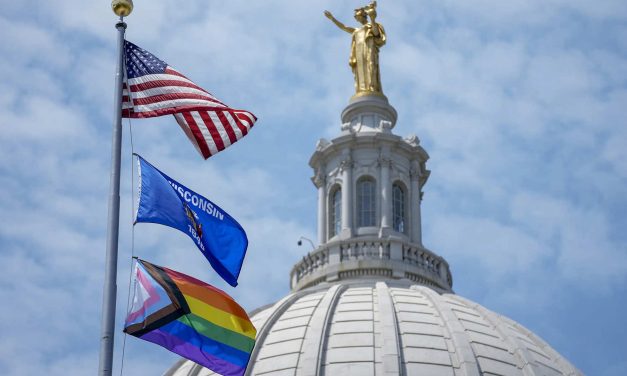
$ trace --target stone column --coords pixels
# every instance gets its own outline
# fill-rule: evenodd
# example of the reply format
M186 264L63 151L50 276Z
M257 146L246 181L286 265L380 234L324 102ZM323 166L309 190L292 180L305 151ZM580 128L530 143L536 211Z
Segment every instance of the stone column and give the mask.
M353 209L352 200L353 202L352 194L353 190L352 177L353 162L349 150L345 153L345 159L341 162L340 167L342 171L342 222L342 238L352 237L353 220L352 216L353 212L352 207Z
M380 169L381 205L381 228L386 229L390 228L392 225L392 204L391 206L392 185L390 179L390 169L391 161L386 150L382 150L379 160Z
M328 218L327 211L327 201L326 184L326 180L321 167L317 172L313 180L318 190L318 244L321 245L326 243Z
M421 201L420 194L421 196L420 179L421 172L420 169L420 165L418 161L415 160L411 162L410 177L410 221L411 225L410 230L410 238L412 243L416 243L422 246L421 231L421 212L420 207Z

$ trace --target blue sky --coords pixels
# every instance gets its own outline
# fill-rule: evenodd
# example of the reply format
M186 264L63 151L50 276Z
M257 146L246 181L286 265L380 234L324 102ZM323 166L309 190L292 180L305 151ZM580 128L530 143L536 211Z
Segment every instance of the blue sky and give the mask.
M457 293L515 320L539 335L588 375L627 375L627 325L624 321L627 297L627 3L619 0L419 1L379 1L379 18L389 37L380 54L384 92L399 113L396 135L416 134L431 157L423 205L424 244L450 262ZM126 301L131 253L193 275L225 289L249 310L277 300L288 292L288 270L308 249L295 245L300 235L316 239L316 193L307 163L318 139L339 134L340 114L352 92L352 78L347 63L349 39L322 15L326 8L347 24L352 22L351 9L364 4L354 1L139 1L128 20L127 38L158 56L232 106L249 109L260 118L249 136L207 162L202 160L171 117L133 121L133 149L174 178L206 196L236 217L248 232L250 245L238 288L233 289L217 278L186 235L157 225L138 224L131 242L132 193L129 123L124 124L118 323L122 322ZM0 93L0 295L0 375L83 375L97 370L109 175L115 53L115 19L107 1L71 3L24 1L4 3L0 9L2 89ZM154 345L127 338L124 371L125 375L162 374L177 357ZM118 330L115 372L119 371L123 337Z

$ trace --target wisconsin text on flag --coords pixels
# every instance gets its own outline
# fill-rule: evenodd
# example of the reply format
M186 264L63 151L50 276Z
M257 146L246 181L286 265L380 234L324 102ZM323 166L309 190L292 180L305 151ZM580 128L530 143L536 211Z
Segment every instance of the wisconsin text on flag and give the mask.
M241 225L225 211L208 199L186 187L163 173L139 156L138 156L140 179L139 201L136 217L136 222L157 223L177 229L190 237L218 274L230 285L236 286L248 245L248 240L245 232Z
M138 259L135 272L135 288L132 305L126 319L124 332L156 344L223 375L244 375L255 342L256 330L246 313L229 295L214 287L187 275Z
M158 58L145 50L130 42L124 41L124 48L127 79L123 95L123 117L138 118L146 118L172 114L190 140L201 154L206 159L229 146L248 134L257 119L252 113L244 110L236 110L229 107Z

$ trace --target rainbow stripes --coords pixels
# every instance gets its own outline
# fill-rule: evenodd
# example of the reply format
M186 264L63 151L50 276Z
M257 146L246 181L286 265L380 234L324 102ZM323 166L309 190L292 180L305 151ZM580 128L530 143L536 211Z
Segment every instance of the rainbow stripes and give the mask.
M214 287L187 275L138 259L136 270L136 284L133 304L126 320L124 331L134 336L154 343L223 375L243 375L255 342L256 330L245 312L232 298L222 291Z

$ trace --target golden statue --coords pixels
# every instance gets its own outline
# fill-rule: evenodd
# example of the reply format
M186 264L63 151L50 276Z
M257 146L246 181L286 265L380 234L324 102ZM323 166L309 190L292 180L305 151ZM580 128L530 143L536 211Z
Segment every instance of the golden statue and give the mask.
M349 64L353 72L355 80L355 96L359 96L373 94L383 95L381 84L379 66L379 48L385 44L386 40L385 32L381 24L375 22L376 15L376 1L372 1L369 5L355 9L354 17L362 25L357 28L348 27L339 21L328 11L324 12L325 16L331 20L337 27L346 32L352 34L351 55L350 53Z

